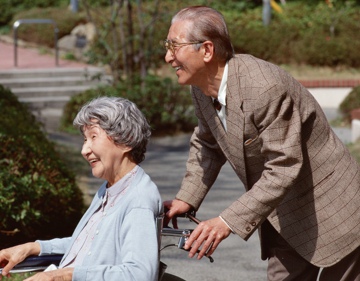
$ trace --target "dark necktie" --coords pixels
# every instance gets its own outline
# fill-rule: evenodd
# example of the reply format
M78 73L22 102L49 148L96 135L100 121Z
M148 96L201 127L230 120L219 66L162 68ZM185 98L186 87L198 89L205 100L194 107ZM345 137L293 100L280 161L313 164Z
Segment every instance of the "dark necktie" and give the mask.
M222 106L216 97L213 101L214 108L219 111L220 111Z

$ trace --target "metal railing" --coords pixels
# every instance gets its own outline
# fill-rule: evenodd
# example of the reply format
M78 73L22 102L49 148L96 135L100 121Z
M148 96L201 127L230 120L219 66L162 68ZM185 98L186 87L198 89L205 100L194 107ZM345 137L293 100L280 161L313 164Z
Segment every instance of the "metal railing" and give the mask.
M58 37L58 31L57 25L55 21L51 19L20 19L16 21L15 21L13 25L14 37L14 63L15 67L17 67L18 57L17 50L18 44L17 31L18 29L21 24L52 24L54 28L54 33L55 53L55 63L57 67L59 65L58 60L58 43L57 45Z

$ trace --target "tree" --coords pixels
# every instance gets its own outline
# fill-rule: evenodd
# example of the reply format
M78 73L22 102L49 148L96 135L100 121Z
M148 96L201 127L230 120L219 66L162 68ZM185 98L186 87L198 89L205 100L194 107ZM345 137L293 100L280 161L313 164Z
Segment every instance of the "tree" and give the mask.
M98 49L97 54L102 56L102 60L109 64L116 84L121 78L133 79L135 74L140 73L140 77L143 79L147 76L150 65L149 58L155 45L154 42L154 26L159 14L159 6L160 0L155 0L152 4L145 7L141 0L132 1L130 0L112 0L107 8L101 9L92 6L89 0L82 0L89 21L95 24L98 39L96 43ZM101 10L106 11L103 15Z

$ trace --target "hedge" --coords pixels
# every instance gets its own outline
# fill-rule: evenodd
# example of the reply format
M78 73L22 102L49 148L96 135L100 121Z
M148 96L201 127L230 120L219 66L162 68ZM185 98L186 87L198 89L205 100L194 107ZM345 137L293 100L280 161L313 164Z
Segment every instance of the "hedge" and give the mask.
M74 174L65 165L56 151L54 143L50 142L41 129L41 125L22 103L7 89L0 85L0 118L2 122L0 129L0 240L0 248L27 241L32 241L38 238L45 239L70 235L82 215L84 207L81 191L77 187Z
M81 106L88 101L99 96L118 96L129 99L135 103L144 114L152 128L154 136L167 135L172 135L181 132L189 132L193 130L197 123L191 98L190 90L188 86L182 86L168 78L163 78L153 75L148 75L141 86L140 78L136 77L134 81L130 82L127 80L121 82L114 86L105 86L95 89L91 89L72 97L65 107L61 122L61 129L68 132L74 132L72 122Z
M339 110L343 115L344 119L349 123L351 122L351 114L352 110L356 109L360 109L360 86L356 86L358 87L354 87L351 91L345 98L339 106Z

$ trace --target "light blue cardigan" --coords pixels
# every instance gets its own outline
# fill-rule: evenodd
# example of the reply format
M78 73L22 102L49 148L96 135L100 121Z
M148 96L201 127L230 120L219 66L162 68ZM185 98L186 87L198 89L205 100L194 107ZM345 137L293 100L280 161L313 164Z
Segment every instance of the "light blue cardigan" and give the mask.
M136 175L126 193L115 206L108 212L106 217L101 221L99 227L99 232L92 244L90 252L85 258L82 266L75 266L72 280L77 281L98 281L102 280L111 281L129 280L144 281L155 281L158 277L158 242L156 228L156 218L162 211L162 204L160 195L156 186L142 168L138 167ZM96 194L89 208L80 221L75 230L72 237L60 239L58 238L46 241L38 241L41 246L41 251L40 255L59 254L65 253L64 260L74 241L93 213L100 206L106 190L106 182L104 182Z

